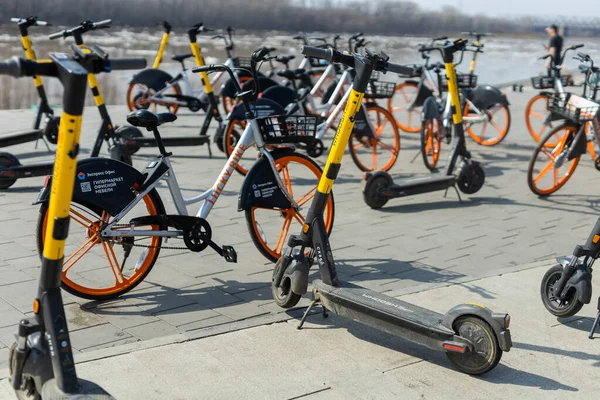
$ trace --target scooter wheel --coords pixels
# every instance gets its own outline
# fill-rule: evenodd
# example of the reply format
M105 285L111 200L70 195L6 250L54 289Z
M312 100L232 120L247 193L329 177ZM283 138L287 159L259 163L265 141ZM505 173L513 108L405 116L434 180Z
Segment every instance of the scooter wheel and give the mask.
M370 182L367 182L367 185L364 190L363 194L364 200L367 205L373 209L380 209L388 202L388 198L385 197L380 194L380 191L388 187L390 183L388 178L385 176L377 176L372 178Z
M595 163L595 167L599 172L600 170L600 157L598 157L599 158L596 158Z
M9 153L4 152L0 154L0 173L5 171L9 171L12 167L21 165L18 159L13 155ZM0 189L7 189L13 185L17 181L17 177L0 176Z
M480 318L472 316L464 316L458 318L454 323L454 329L457 335L470 341L473 345L473 349L462 354L453 352L447 352L446 355L450 361L456 368L465 373L472 375L481 375L493 369L499 362L502 356L502 351L500 347L495 333L492 327L486 322Z
M115 135L120 139L123 146L130 155L136 154L135 153L140 150L140 146L136 144L136 139L144 137L142 133L139 129L131 126L119 126L115 131Z
M291 281L290 277L284 276L279 286L280 287L275 286L275 277L278 273L281 267L282 258L279 258L275 265L273 272L273 276L271 288L272 288L272 295L275 302L278 306L287 309L295 306L300 300L302 296L295 293L291 290Z
M485 181L485 173L483 169L480 164L476 162L472 162L471 164L464 165L458 177L457 182L458 187L460 190L462 192L469 195L473 194L479 191L483 185Z
M584 304L578 300L576 295L577 293L575 288L570 288L564 300L559 300L554 293L554 286L561 278L563 271L563 267L560 265L555 265L546 272L542 280L540 290L542 301L546 309L552 314L557 317L565 318L575 315L580 311Z
M41 396L37 390L34 382L30 377L22 376L21 387L15 391L16 397L20 400L41 400ZM12 377L14 371L15 365L15 361L16 343L13 343L10 348L9 353L9 358L8 362L9 369L9 373Z

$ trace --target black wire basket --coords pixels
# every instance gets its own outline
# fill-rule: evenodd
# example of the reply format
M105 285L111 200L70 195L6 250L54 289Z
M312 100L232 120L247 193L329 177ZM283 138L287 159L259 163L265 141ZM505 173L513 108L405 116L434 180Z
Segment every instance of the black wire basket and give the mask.
M577 124L591 121L597 117L600 108L600 104L593 101L571 93L566 93L564 98L560 95L555 95L548 98L547 105L548 110L554 114L562 116L566 120L571 121Z
M368 86L364 97L371 99L388 99L393 97L396 84L392 82L370 81Z
M541 76L531 77L531 82L534 89L554 89L554 77L546 75ZM572 86L573 82L572 75L564 75L560 77L561 84L564 86Z
M251 57L237 57L233 59L234 64L234 68L250 69L251 67Z
M473 74L456 74L458 87L463 89L468 88L475 88L477 85L478 76ZM440 88L444 91L448 91L448 81L446 76L442 74L439 75L440 83Z
M259 118L256 120L260 129L261 136L266 144L303 143L312 143L315 139L315 134L317 129L318 115L287 116L282 114L278 116L271 116L263 118Z

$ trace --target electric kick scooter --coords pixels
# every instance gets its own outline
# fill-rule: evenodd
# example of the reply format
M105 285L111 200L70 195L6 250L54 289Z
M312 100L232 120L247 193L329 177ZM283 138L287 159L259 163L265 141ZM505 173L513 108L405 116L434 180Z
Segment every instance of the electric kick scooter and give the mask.
M99 54L91 53L78 56L79 60L62 53L50 54L50 62L38 63L28 60L14 58L10 61L0 62L0 74L21 77L51 76L59 78L64 86L63 105L53 179L53 188L50 200L50 213L37 295L33 302L33 316L21 320L15 342L10 348L9 355L10 382L19 399L113 399L110 395L97 385L77 377L60 286L65 242L68 236L70 203L74 185L80 133L88 73L108 72L111 68L111 62Z
M485 180L485 172L479 163L471 159L471 155L466 146L460 95L455 77L456 73L454 62L454 51L465 51L465 46L459 49L444 44L444 47L424 47L419 50L423 52L439 51L442 55L448 77L452 75L454 82L453 87L448 82L448 94L451 98L442 114L439 109L436 98L432 96L426 99L423 105L422 117L424 120L437 119L441 127L444 119L451 117L454 130L453 143L444 173L434 174L421 178L411 178L395 183L388 172L382 171L364 174L364 181L363 196L366 204L375 210L382 207L392 198L409 196L443 190L447 191L451 186L455 189L460 200L460 194L457 189L466 194L473 194L480 190ZM461 162L456 173L455 169L460 157ZM466 41L455 42L466 46Z
M315 194L300 234L291 236L287 247L273 269L272 292L275 301L280 307L287 308L295 306L307 290L309 271L314 262L318 262L320 278L313 281L313 301L306 311L300 323L299 329L312 308L319 302L326 309L364 324L436 350L444 351L449 359L460 371L475 375L482 374L494 368L500 360L503 351L509 351L512 345L509 328L510 318L507 313L495 313L483 306L472 304L459 305L442 314L357 286L339 282L331 248L324 226L323 213L339 170L344 151L354 126L354 119L361 106L373 70L407 75L409 67L389 63L386 54L374 54L366 48L366 55L355 54L344 54L335 50L303 46L301 51L306 56L343 64L354 69L356 73L352 90ZM466 43L459 40L443 48L450 67L453 53L462 49ZM451 90L457 93L455 71L449 68L449 82Z
M40 100L32 130L24 132L16 132L0 136L0 147L7 147L33 141L43 140L48 150L51 151L46 141L47 139L50 143L57 144L58 121L61 117L55 117L53 111L49 105L46 93L41 78L34 76L34 81ZM16 23L19 27L22 45L27 59L32 61L36 61L36 56L29 37L29 28L33 26L52 26L48 23L40 20L35 16L31 16L27 18L11 18L11 22ZM46 128L40 129L41 122L45 115ZM4 154L0 152L0 164L4 164Z
M93 96L102 120L101 125L91 152L90 157L98 157L104 140L106 141L111 158L131 165L132 161L128 150L121 140L121 136L132 135L142 135L139 129L131 126L124 126L118 127L114 126L108 112L94 74L90 72L88 79ZM0 164L0 189L6 189L13 185L18 179L45 176L51 174L54 168L54 162L44 162L21 165L17 157L9 153L2 153L10 162ZM111 22L109 19L101 22L84 21L72 29L64 30L49 36L50 39L66 38L70 36L74 37L78 47L83 49L90 52L92 48L97 52L101 52L104 58L108 59L108 54L95 45L87 49L83 42L83 34L92 30L108 28ZM129 59L111 63L112 70L138 69L146 67L146 59ZM60 119L56 118L54 132L57 133ZM57 139L56 134L53 139Z

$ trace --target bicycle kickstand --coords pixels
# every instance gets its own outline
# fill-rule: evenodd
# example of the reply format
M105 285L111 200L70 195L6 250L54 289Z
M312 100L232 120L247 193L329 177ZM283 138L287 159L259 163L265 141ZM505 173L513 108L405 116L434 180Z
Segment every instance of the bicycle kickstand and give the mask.
M594 334L596 330L600 325L600 296L598 299L598 312L595 320L593 324L589 335L589 339L593 339L594 338Z

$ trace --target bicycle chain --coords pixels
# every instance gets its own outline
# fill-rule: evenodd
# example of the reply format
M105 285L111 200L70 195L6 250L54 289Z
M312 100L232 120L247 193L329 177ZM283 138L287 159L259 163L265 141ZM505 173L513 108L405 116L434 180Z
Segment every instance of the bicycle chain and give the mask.
M172 250L189 250L189 248L187 247L165 246L161 246L143 245L132 243L131 244L132 247L151 248L159 249ZM131 225L120 224L116 224L112 226L115 228L129 228L130 226Z

